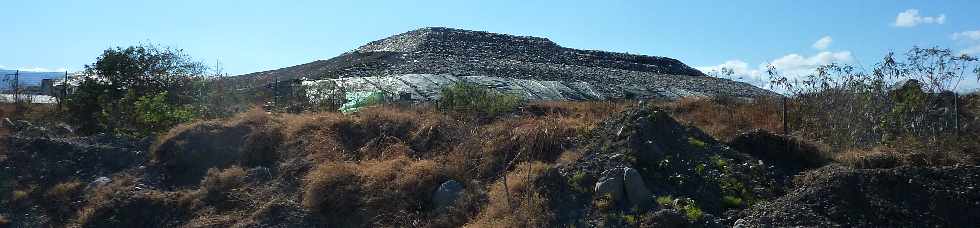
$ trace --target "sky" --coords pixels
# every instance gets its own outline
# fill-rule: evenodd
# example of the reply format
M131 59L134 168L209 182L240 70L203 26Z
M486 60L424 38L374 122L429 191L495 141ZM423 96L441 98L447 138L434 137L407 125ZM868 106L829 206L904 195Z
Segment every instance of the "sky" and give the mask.
M549 38L564 47L622 52L675 58L706 72L724 67L734 69L740 80L754 82L761 80L765 65L772 64L786 72L806 72L818 65L837 62L869 68L888 52L903 52L914 46L950 48L958 53L980 55L980 1L961 0L941 1L668 1L536 1L532 0L460 1L387 1L209 0L132 1L128 0L2 0L0 7L0 68L40 71L76 71L93 62L103 50L112 47L151 43L180 48L195 58L210 65L220 63L224 72L234 75L281 68L333 57L371 41L422 27L438 26ZM965 83L964 87L977 88L976 80Z

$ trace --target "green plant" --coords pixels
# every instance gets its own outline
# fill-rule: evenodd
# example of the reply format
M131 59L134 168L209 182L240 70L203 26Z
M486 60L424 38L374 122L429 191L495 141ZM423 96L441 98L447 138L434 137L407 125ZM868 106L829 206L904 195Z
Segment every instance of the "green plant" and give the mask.
M177 108L192 103L200 94L192 89L193 78L201 76L207 68L202 64L193 60L181 50L157 46L150 44L143 44L136 46L111 48L104 51L93 64L85 66L84 75L76 79L81 81L75 92L66 97L67 114L70 120L79 126L79 132L83 134L92 134L102 132L111 133L143 134L149 131L159 131L159 129L144 129L148 125L152 128L162 128L172 126L171 122L186 117L185 113L172 113L182 109ZM137 102L142 100L145 106L148 102L155 104L167 104L166 109L155 115L151 109L158 107L138 107ZM160 93L167 94L158 99Z
M587 172L582 171L578 171L571 176L569 182L574 190L578 192L585 192L589 191L589 189L586 185L585 180L588 176Z
M154 95L139 97L134 104L135 108L135 113L139 124L138 131L143 135L147 135L159 133L168 130L172 127L180 123L188 122L197 116L190 108L171 104L166 101L169 92L162 92Z
M724 172L728 172L727 160L722 157L719 155L714 155L709 157L709 158L714 166L718 169Z
M689 204L684 206L682 210L687 218L691 221L695 221L700 220L703 216L703 212L692 200Z
M660 196L656 197L655 202L656 200L657 204L663 207L672 207L674 199L672 196L666 195L668 196Z
M707 147L707 143L702 140L693 137L689 137L688 140L689 144L697 148L702 149L706 148Z
M438 106L441 110L457 112L461 113L474 114L484 118L493 118L502 114L512 112L524 103L523 99L516 95L500 93L475 84L465 83L458 83L442 89L441 97L438 102Z
M723 196L721 202L723 207L728 208L738 208L742 206L743 202L742 198L741 198L737 196Z
M620 217L622 217L622 221L626 223L627 225L632 226L636 226L638 223L638 219L636 215L628 214L624 214Z

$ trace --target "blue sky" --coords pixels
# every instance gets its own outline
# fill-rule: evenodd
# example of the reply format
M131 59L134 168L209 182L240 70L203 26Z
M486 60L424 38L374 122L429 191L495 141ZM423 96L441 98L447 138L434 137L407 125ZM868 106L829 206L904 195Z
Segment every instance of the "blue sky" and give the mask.
M938 46L980 55L980 1L591 1L367 1L265 1L251 0L227 1L152 1L4 0L0 7L0 69L79 70L107 48L149 42L182 48L196 58L211 64L219 60L227 73L240 74L285 67L332 57L371 41L420 27L439 26L546 37L566 47L635 53L676 58L692 66L708 70L720 65L736 68L746 79L758 74L759 66L768 63L780 64L789 71L805 71L814 65L836 60L868 67L889 51L901 52L913 46ZM815 45L824 37L823 45Z

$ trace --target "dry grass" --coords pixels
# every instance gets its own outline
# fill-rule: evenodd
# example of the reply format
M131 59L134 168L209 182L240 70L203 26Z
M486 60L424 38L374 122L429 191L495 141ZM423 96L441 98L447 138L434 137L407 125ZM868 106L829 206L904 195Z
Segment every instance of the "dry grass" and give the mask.
M60 183L52 187L46 192L45 197L49 200L54 202L67 203L77 194L82 190L83 184L76 180Z
M163 166L168 172L168 182L179 185L194 184L199 182L206 173L208 169L213 167L224 168L235 164L247 167L272 165L279 159L278 148L284 139L284 134L279 120L273 116L259 109L252 110L225 120L202 121L179 125L158 138L157 142L151 147L151 156L154 163Z
M555 218L549 207L548 199L544 197L534 182L543 174L550 169L550 165L544 163L537 162L533 163L518 164L515 170L508 173L506 179L502 179L490 186L488 203L476 217L467 227L550 227Z
M140 190L136 187L137 181L134 177L127 175L120 175L112 177L113 182L100 186L88 192L85 198L85 205L77 212L77 217L70 227L138 227L161 226L172 226L176 219L182 217L186 214L186 209L177 203L177 199L183 198L183 192L164 192L153 190Z
M692 98L687 98L674 102L661 104L661 106L668 110L677 121L684 124L697 127L717 139L724 141L730 140L736 135L742 132L754 129L762 129L772 132L782 132L782 105L780 101L767 98L758 98L752 101L743 101L720 99Z
M961 164L977 164L980 160L977 153L977 142L964 142L953 139L948 139L944 142L921 143L921 141L912 139L900 139L894 143L886 144L869 148L856 148L850 149L840 152L835 155L834 160L846 165L857 168L890 168L898 166L945 166Z
M360 204L359 200L361 192L360 187L360 179L356 172L356 168L353 164L339 163L326 163L320 165L305 177L305 184L302 204L315 213L325 216L329 221L340 225L344 225L343 221L347 221L347 225L351 225L359 223L359 218L349 217L355 214Z

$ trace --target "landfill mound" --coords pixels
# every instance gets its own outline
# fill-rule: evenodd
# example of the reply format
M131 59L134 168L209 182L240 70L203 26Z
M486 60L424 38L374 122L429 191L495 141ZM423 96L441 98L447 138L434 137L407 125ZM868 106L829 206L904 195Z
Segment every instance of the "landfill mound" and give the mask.
M231 79L256 87L263 87L275 82L303 79L318 80L357 77L381 77L416 74L495 77L510 80L556 81L568 83L587 83L605 98L671 98L656 91L681 90L693 92L682 96L700 95L746 97L776 95L772 92L745 83L711 77L672 58L587 50L580 50L562 47L545 38L520 36L447 28L422 28L373 42L333 58L280 69L242 75Z

